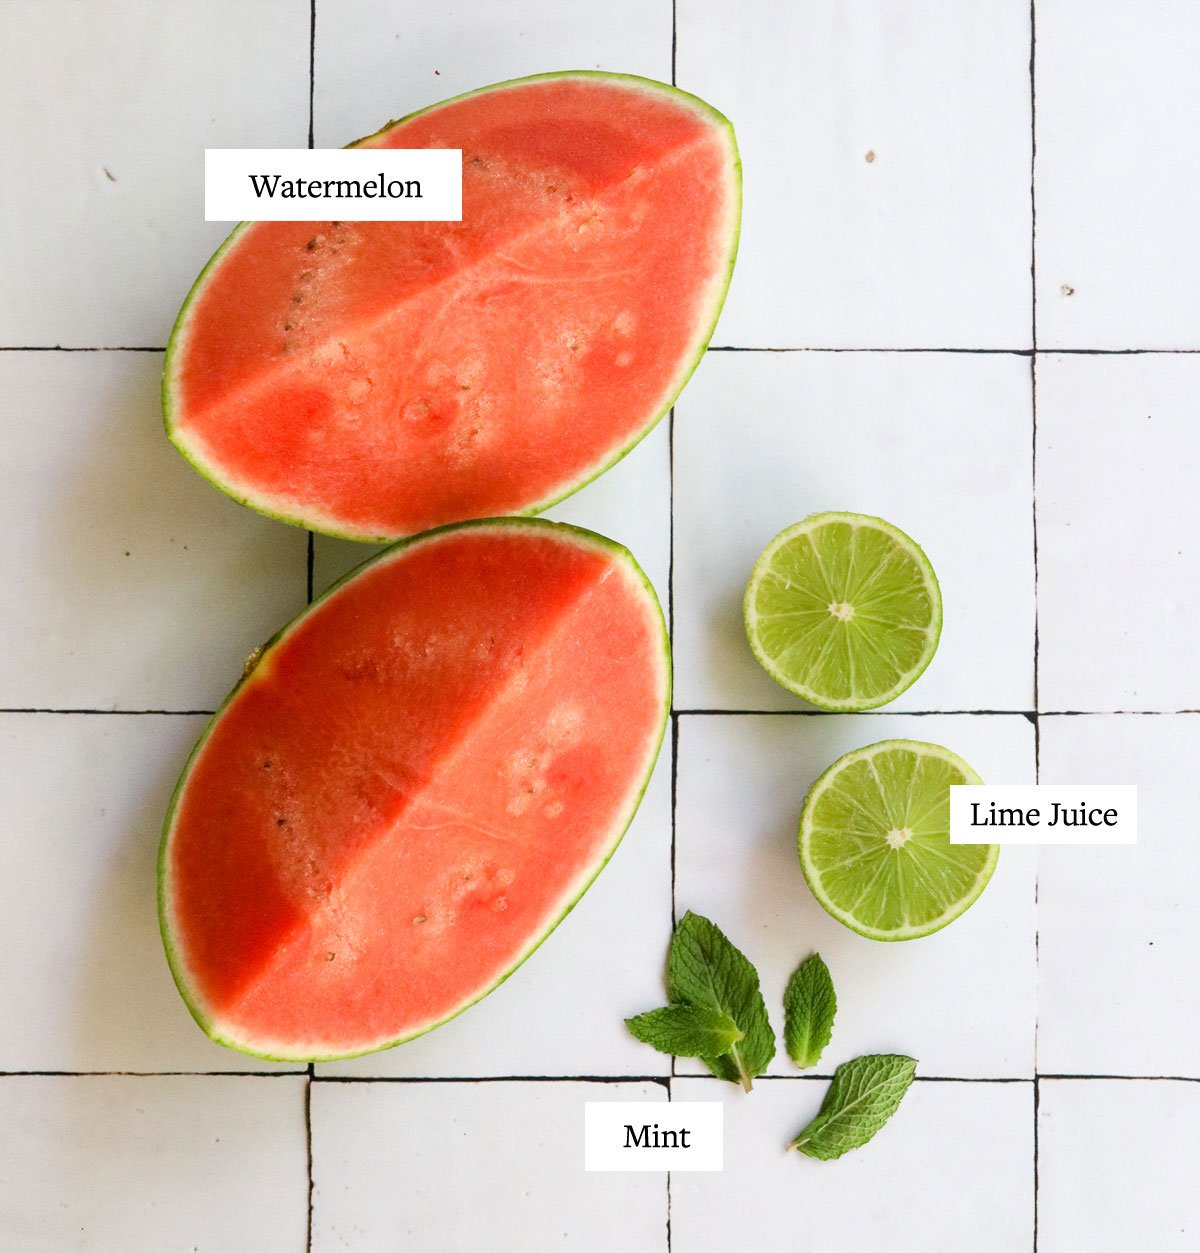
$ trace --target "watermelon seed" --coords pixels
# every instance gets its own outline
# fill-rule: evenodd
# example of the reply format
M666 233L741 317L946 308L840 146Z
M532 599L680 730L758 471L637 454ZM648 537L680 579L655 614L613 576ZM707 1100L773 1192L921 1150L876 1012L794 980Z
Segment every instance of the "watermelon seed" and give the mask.
M287 825L287 818L283 816L277 816L275 820L277 826L282 827Z
M303 294L299 292L294 292L291 297L291 302L294 304L300 304L303 300Z
M423 915L418 915L413 918L413 924L419 924L423 923L427 920L427 916L422 914Z
M309 240L306 246L306 251L313 252L318 248L320 240L319 235Z
M336 954L333 952L327 952L325 955L325 960L328 962L332 962L335 958Z
M263 761L262 769L269 770L273 767L271 761L268 759Z

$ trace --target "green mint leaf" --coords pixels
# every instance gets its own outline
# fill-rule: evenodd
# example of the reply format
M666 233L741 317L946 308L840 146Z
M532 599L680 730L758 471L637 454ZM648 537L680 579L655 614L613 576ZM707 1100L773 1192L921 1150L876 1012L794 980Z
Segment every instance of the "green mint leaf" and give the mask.
M720 1010L703 1006L676 1004L639 1015L625 1020L629 1031L639 1040L664 1053L680 1056L703 1058L722 1056L744 1038L743 1033L728 1015Z
M746 1091L751 1091L752 1079L763 1072L774 1055L776 1043L761 993L758 974L750 962L711 921L688 911L676 927L668 955L667 984L671 1002L720 1010L734 1022L744 1037L722 1055L701 1058L715 1076L741 1084Z
M809 1156L823 1160L834 1159L865 1144L882 1128L898 1107L913 1079L917 1063L915 1059L901 1055L882 1054L861 1056L838 1067L818 1114L799 1134L790 1146Z
M801 1068L814 1067L830 1040L837 1007L836 995L829 971L819 954L813 953L794 972L784 993L785 1024L784 1035L786 1050L793 1061Z

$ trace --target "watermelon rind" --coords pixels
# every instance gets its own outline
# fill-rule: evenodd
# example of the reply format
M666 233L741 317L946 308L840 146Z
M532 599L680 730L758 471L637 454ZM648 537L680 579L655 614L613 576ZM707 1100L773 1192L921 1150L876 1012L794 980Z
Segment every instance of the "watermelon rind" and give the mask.
M398 541L351 569L256 650L240 678L213 714L188 757L171 797L165 817L157 858L157 902L160 933L170 971L180 996L197 1025L213 1042L240 1053L274 1062L320 1062L344 1060L391 1049L429 1032L461 1014L500 986L539 948L575 906L614 855L635 816L648 787L661 750L672 702L672 670L669 634L658 596L647 575L629 550L616 541L577 525L548 520L515 516L472 520L442 526ZM224 713L261 664L267 661L272 650L311 614L366 569L396 559L403 551L450 533L482 528L509 528L551 531L582 544L602 548L613 554L642 585L657 619L665 681L662 717L643 778L631 788L632 801L602 857L542 932L534 933L516 960L498 975L495 980L445 1016L397 1038L346 1052L294 1052L255 1047L255 1042L229 1037L197 1001L172 931L168 873L168 857L177 807L195 764Z
M585 70L551 71L499 82L442 100L391 121L374 132L345 146L363 146L396 126L457 101L534 82L561 79L589 79L630 84L649 92L656 92L685 103L724 133L730 148L732 188L729 256L713 296L711 317L697 341L693 355L681 361L679 372L666 386L659 406L641 429L607 459L547 497L511 514L515 517L533 517L553 507L605 473L637 446L667 415L705 355L722 312L738 254L742 208L742 165L733 125L720 111L696 95L660 81L630 74ZM349 529L313 510L302 513L289 512L267 496L255 498L189 446L175 423L172 373L175 358L194 300L202 294L209 274L252 223L239 223L207 262L189 290L168 338L164 359L161 386L161 402L167 438L200 475L240 505L284 523L339 538L364 543L391 543L398 538L396 534L378 534Z

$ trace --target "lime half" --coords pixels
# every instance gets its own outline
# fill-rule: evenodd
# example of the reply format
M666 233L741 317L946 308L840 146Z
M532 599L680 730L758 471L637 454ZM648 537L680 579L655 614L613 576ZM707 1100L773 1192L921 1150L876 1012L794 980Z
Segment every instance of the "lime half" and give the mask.
M745 626L753 654L778 683L816 705L829 710L861 711L886 704L908 688L927 667L937 647L942 623L941 593L931 564L913 539L882 519L859 514L831 512L813 515L778 534L755 563L744 597Z
M966 762L942 746L906 740L886 740L841 756L814 784L805 801L799 827L799 853L803 871L815 898L834 918L860 934L876 940L906 940L933 933L958 917L979 897L993 873L999 853L998 845L951 845L949 838L949 787L956 784L979 784L983 781Z

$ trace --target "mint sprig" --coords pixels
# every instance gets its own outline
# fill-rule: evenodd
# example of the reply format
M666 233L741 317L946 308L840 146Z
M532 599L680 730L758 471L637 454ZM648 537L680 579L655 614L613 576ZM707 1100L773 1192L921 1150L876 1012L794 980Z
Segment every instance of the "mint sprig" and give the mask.
M722 1056L743 1039L744 1034L727 1014L718 1009L702 1006L675 1004L626 1019L626 1026L636 1038L661 1052L679 1056L702 1058Z
M836 995L829 970L818 953L813 953L793 973L784 993L784 1039L788 1055L801 1069L815 1066L830 1040L837 1007Z
M667 982L671 1003L711 1008L726 1014L744 1035L723 1054L700 1058L715 1076L739 1083L750 1092L753 1078L764 1072L777 1047L760 989L759 976L751 963L710 920L688 911L676 927L668 953Z
M808 1156L824 1160L831 1160L865 1144L879 1131L895 1112L913 1080L917 1061L904 1055L881 1054L861 1056L838 1067L818 1114L789 1145Z

